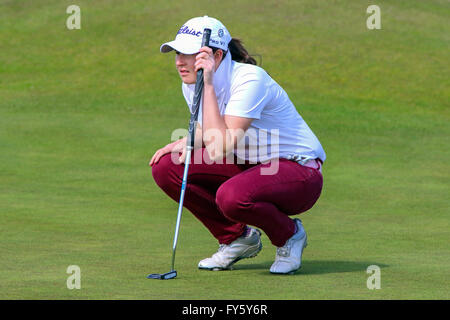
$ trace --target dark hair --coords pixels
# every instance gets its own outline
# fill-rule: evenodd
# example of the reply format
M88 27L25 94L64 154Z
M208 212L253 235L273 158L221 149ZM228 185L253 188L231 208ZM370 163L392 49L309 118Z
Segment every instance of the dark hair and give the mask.
M232 60L243 63L257 65L257 63L255 59L251 56L250 56L248 52L244 47L241 40L236 38L232 38L228 45L228 51L231 55ZM216 52L219 48L211 47L213 50L213 52ZM225 57L225 53L224 56L222 57Z
M248 51L245 49L243 45L241 40L236 38L232 38L232 39L229 43L228 47L230 52L232 56L232 60L239 62L250 64L257 65L257 63L255 59L249 55Z

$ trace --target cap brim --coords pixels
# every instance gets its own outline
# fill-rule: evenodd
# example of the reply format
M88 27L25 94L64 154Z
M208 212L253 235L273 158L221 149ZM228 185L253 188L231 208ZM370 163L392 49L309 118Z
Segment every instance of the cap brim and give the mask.
M192 43L188 43L181 41L174 40L166 43L162 44L160 48L160 52L165 53L169 52L173 50L180 52L184 54L194 54L199 52L199 49L192 47Z

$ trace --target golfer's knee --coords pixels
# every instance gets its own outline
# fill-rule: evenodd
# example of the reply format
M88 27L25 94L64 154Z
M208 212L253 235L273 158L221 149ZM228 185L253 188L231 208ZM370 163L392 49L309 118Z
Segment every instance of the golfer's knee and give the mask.
M172 184L169 173L171 169L172 163L171 159L170 154L165 154L167 155L162 156L159 161L152 166L152 175L156 183L161 189L165 190L170 187L171 183Z
M224 215L228 218L235 221L240 221L243 214L245 214L248 210L251 205L251 203L243 194L238 188L231 187L224 184L217 190L216 197L216 203L219 208Z

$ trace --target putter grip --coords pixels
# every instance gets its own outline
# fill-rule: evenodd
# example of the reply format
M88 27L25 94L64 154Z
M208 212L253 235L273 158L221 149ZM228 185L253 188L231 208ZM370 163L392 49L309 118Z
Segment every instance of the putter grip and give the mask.
M199 69L197 72L197 77L195 87L193 102L193 112L192 112L189 124L189 131L187 141L187 146L194 147L195 137L195 124L198 118L200 104L202 96L204 80L203 79L203 69ZM211 33L211 29L205 28L203 32L202 47L209 46L209 42Z

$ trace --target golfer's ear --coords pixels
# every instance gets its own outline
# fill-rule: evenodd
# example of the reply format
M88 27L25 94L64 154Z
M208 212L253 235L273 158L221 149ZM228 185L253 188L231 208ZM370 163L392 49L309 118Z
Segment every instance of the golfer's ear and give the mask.
M216 69L218 68L220 64L223 59L223 51L220 49L216 51L214 55L215 65L216 63Z

